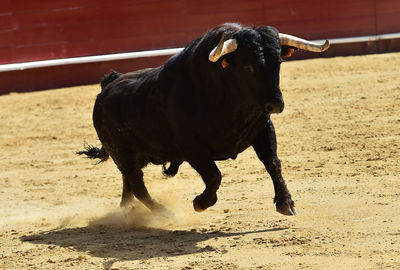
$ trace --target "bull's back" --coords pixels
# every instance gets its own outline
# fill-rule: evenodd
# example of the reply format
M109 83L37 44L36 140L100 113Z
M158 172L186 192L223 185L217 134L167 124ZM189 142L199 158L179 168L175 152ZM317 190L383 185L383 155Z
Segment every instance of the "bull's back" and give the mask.
M166 99L157 78L157 70L151 69L147 69L138 72L128 73L120 76L107 84L96 100L93 112L93 117L94 125L100 140L105 148L114 148L122 147L134 151L148 154L151 160L161 159L170 160L173 156L177 156L177 151L172 140L172 134L165 115L166 108Z

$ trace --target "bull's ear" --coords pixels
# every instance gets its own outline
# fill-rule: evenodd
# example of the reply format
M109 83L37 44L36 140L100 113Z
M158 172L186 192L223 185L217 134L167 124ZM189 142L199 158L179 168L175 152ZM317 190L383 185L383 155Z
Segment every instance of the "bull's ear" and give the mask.
M298 50L298 48L290 46L283 45L281 51L281 57L287 58L292 56L293 53L297 50Z

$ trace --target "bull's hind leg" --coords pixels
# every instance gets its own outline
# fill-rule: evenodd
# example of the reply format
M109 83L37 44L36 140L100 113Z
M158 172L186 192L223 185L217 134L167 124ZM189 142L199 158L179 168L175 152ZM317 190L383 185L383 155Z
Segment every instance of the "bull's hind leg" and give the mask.
M121 207L128 209L132 207L133 207L134 196L133 192L130 188L129 185L126 184L124 178L123 180L123 187L121 199L120 206Z
M123 173L123 181L125 186L129 193L132 192L135 197L140 201L147 207L154 212L160 212L167 211L163 206L155 201L150 195L143 181L143 173L141 169L137 169L127 172Z
M142 170L143 164L139 164L137 155L134 153L130 153L124 152L113 158L118 167L122 174L123 182L123 189L121 202L121 206L124 207L129 206L133 200L133 196L137 198L140 201L147 207L154 212L167 212L167 210L160 204L153 200L148 191L143 181L143 174Z
M288 189L284 180L281 173L281 163L277 155L277 150L276 135L272 121L268 120L265 127L253 143L253 147L258 157L263 163L271 177L273 182L275 193L274 203L276 204L276 208L279 213L286 215L296 215L297 211Z
M216 193L220 185L221 181L221 174L219 170L214 161L197 160L193 160L188 162L200 175L205 183L206 187L202 194L198 195L193 201L193 206L196 212L200 212L215 204L217 201L217 195Z

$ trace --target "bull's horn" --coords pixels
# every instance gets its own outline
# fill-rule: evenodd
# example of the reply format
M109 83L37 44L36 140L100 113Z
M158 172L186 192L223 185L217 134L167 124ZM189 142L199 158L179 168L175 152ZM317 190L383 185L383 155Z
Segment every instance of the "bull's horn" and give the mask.
M214 62L218 61L220 57L236 50L238 45L236 39L229 39L225 41L224 40L226 35L227 34L223 33L219 43L210 53L209 56L209 61Z
M329 42L327 39L323 45L319 44L299 38L291 35L280 33L279 32L279 36L281 44L282 45L286 45L313 52L322 52L328 49L329 47Z

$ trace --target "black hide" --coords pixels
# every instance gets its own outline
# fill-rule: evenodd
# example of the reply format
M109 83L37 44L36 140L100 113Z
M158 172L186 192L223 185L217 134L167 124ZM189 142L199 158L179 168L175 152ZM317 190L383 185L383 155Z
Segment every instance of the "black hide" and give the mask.
M143 183L143 175L141 169L149 163L164 164L163 172L167 175L175 175L181 163L185 160L198 171L206 185L206 190L193 201L195 210L201 211L214 204L217 200L216 192L221 180L221 175L214 161L235 158L239 153L252 146L270 174L274 183L276 194L275 200L278 211L284 214L295 214L295 208L280 172L280 163L276 153L276 144L275 133L270 117L271 110L277 108L279 112L283 110L283 100L279 85L279 74L282 50L277 30L272 27L249 28L236 24L224 24L212 30L192 42L180 53L172 57L163 66L124 74L111 73L102 80L102 92L98 95L93 112L94 125L102 145L101 154L108 153L121 171L124 181L121 205L126 206L130 204L134 195L153 211L166 210L150 197ZM226 33L226 39L236 39L238 44L237 50L221 57L217 62L210 62L207 57L221 39L222 33ZM164 166L167 162L171 163L168 169ZM91 157L96 157L92 150Z

